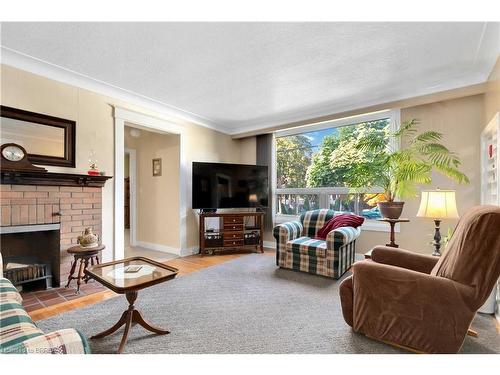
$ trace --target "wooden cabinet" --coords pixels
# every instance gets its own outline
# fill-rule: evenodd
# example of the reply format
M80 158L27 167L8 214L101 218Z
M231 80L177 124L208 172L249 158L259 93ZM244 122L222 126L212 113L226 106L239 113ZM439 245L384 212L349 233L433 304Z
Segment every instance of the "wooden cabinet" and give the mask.
M238 213L233 212L229 213L199 213L200 227L199 231L200 251L201 255L208 253L214 253L219 250L225 250L247 248L254 248L263 252L264 217L264 213L260 212L244 212ZM208 228L205 221L209 218L214 218L218 219L218 226L215 228Z

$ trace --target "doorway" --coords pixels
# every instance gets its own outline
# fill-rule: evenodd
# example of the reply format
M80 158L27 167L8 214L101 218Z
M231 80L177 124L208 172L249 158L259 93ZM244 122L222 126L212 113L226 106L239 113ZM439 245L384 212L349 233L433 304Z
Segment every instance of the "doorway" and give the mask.
M141 129L164 132L177 135L179 144L179 164L176 169L178 171L179 177L177 184L179 188L179 192L177 197L179 210L177 212L177 219L179 223L179 243L176 249L172 249L178 255L190 254L190 249L187 249L186 225L187 215L188 177L190 169L186 152L186 138L185 129L181 126L171 121L137 112L126 109L115 105L114 110L115 138L115 155L114 162L115 166L114 193L114 247L113 249L114 259L123 259L125 255L124 236L124 164L124 154L125 148L124 139L126 123L131 124L136 128ZM134 216L131 210L131 225L133 225Z
M124 130L124 175L123 182L124 190L123 201L124 257L143 256L159 261L164 261L178 256L180 247L179 195L180 144L179 135L136 127L134 123L126 123Z

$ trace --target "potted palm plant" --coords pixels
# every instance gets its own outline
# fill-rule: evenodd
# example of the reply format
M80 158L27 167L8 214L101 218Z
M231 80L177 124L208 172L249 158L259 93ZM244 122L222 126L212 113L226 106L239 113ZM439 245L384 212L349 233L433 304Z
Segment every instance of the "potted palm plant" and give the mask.
M383 189L383 201L377 203L381 213L384 218L399 219L405 202L395 200L398 198L416 197L417 193L417 184L431 184L431 172L435 170L460 183L469 183L468 177L459 170L460 158L441 143L443 137L441 133L432 130L418 133L418 120L413 119L402 124L399 130L392 132L388 131L382 136L361 138L355 147L359 151L368 156L364 158L355 166L356 178L349 182L354 189L379 187ZM400 149L395 145L401 145Z

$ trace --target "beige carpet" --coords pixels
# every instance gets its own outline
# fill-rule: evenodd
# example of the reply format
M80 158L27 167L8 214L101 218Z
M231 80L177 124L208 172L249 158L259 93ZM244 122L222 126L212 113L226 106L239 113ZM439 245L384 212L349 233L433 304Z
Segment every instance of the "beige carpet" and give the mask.
M154 335L138 326L134 326L125 349L125 353L402 353L403 351L369 339L352 331L342 318L338 291L339 281L276 268L274 257L261 254L252 254L190 274L139 292L137 307L151 323L172 331L167 335ZM87 337L108 328L117 321L127 306L125 298L120 296L115 298L38 322L39 326L46 332L67 327L77 328ZM480 333L478 338L466 337L461 353L500 353L500 336L496 331L491 317L478 314L472 326ZM111 353L117 350L124 328L112 335L98 340L89 340L93 353Z

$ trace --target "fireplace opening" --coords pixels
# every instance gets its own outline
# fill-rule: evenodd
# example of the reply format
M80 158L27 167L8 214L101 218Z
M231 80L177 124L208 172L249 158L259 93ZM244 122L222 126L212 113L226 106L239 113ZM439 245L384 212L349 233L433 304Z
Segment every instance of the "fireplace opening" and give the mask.
M50 225L35 225L2 227L0 238L0 249L3 259L3 270L4 276L8 279L20 290L33 290L46 289L60 286L60 224L52 224Z

